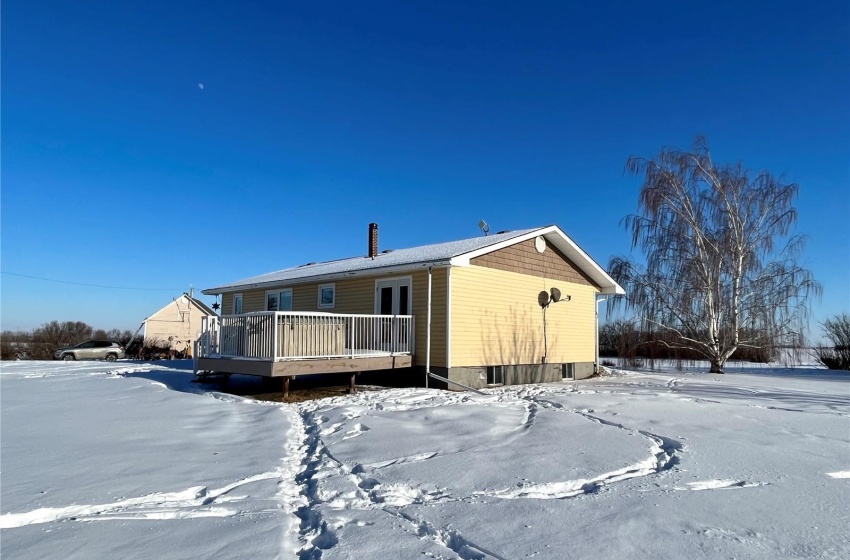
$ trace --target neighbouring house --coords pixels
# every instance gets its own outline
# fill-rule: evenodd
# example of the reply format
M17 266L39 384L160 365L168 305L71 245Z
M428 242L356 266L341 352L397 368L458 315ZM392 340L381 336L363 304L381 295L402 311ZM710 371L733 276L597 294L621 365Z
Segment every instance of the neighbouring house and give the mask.
M185 293L176 298L143 321L142 328L145 346L156 344L168 344L172 350L178 352L185 352L192 349L202 331L203 317L219 317L212 309L202 302Z
M410 375L412 384L426 371L449 382L476 388L495 385L577 379L592 376L597 360L597 299L601 294L620 295L625 291L588 255L557 226L502 232L492 235L405 249L378 251L378 225L370 223L367 255L332 261L310 263L206 289L203 294L222 296L222 318L208 321L198 351L197 370L285 377L303 374L398 369L400 375Z

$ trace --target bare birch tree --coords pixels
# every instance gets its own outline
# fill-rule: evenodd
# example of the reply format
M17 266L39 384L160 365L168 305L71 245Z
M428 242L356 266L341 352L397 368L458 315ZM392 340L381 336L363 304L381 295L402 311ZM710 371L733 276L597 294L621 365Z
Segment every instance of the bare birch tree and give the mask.
M798 216L792 204L800 187L764 171L753 177L741 164L717 166L712 160L707 142L699 136L690 152L664 148L654 160L631 156L625 166L630 173L643 177L637 212L623 220L632 237L632 247L645 253L645 265L626 257L613 257L609 264L609 272L626 290L627 298L615 298L637 313L644 325L672 333L674 342L664 342L667 346L695 350L711 362L710 373L722 373L727 360L739 348L779 344L797 338L807 323L810 299L822 292L811 272L797 264L806 240L800 235L790 235Z

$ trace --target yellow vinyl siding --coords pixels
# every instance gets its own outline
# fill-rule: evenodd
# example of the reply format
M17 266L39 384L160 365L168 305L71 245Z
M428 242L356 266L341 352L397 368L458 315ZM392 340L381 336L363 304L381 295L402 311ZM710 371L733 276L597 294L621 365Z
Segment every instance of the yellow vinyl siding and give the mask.
M431 365L435 367L446 367L446 321L447 299L447 268L440 268L432 270L432 307L431 330ZM416 365L424 366L426 362L427 320L427 284L428 278L427 269L413 274L413 312L416 317L415 323L416 353Z
M316 311L346 314L374 314L374 278L364 277L359 277L333 282L327 282L293 285L293 311ZM320 309L318 305L319 297L318 286L331 283L335 284L335 307Z
M243 313L259 311L265 311L265 290L253 291L243 292Z
M540 291L558 287L564 296L571 295L571 300L550 305L547 311L548 363L593 362L595 357L595 287L473 265L468 267L455 267L452 271L452 300L451 321L452 367L540 363L544 352L543 314L537 298Z
M345 314L375 314L376 280L408 276L412 278L412 313L415 317L415 343L416 365L424 365L426 358L427 314L427 269L411 273L389 274L357 277L327 282L320 282L277 287L272 289L292 288L293 292L293 311L318 311ZM433 269L432 276L432 327L431 364L440 367L445 366L446 348L446 313L447 269ZM265 296L267 289L243 291L243 313L265 311ZM318 285L328 283L335 283L335 307L326 309L318 309ZM233 294L222 294L223 315L232 314Z
M243 313L266 311L266 291L292 289L292 299L293 311L302 311L359 314L374 314L374 295L375 277L359 277L335 282L335 307L327 309L318 309L318 287L320 283L301 284L243 291ZM222 298L225 314L232 314L232 308L233 294L224 294Z
M221 315L229 315L233 314L233 306L234 294L230 293L225 293L227 294L222 294L221 303L221 309L219 310ZM244 311L244 296L243 298L243 313Z

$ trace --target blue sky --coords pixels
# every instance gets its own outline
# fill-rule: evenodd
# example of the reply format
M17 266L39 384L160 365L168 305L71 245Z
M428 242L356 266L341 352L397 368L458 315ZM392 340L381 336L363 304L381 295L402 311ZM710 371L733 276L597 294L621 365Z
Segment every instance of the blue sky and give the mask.
M30 328L49 320L82 320L102 328L131 328L191 285L201 288L289 266L365 253L367 223L379 222L382 250L474 236L482 217L497 231L557 223L604 266L611 255L629 253L629 238L619 220L636 209L638 179L623 174L628 155L654 156L665 144L689 148L696 133L708 136L716 159L780 173L800 184L798 231L811 237L804 262L824 285L824 297L814 308L817 319L850 309L850 6L845 2L582 3L553 3L334 2L11 2L2 5L2 271L74 282L149 289L144 291L96 288L2 275L2 329Z

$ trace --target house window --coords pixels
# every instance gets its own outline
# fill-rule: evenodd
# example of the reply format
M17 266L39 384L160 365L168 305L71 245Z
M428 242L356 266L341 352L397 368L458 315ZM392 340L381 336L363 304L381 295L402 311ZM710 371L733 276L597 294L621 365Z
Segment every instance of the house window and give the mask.
M233 314L238 315L243 313L243 294L235 294L233 301Z
M504 385L504 366L487 366L487 385Z
M332 284L321 284L318 288L318 308L331 308L335 307L335 284L331 283Z
M292 289L286 289L282 290L266 291L266 311L292 311Z
M561 365L562 379L574 379L575 374L574 373L574 369L575 363L565 363Z

